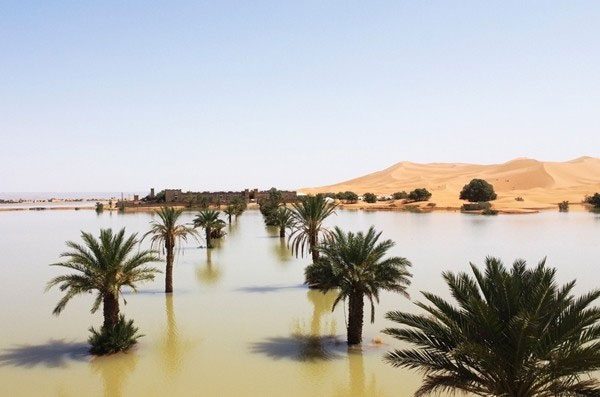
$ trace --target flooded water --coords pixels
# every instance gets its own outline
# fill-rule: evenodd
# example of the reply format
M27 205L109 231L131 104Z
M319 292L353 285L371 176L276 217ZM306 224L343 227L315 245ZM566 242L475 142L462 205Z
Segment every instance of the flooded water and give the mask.
M130 353L94 359L87 354L88 327L101 325L101 313L90 314L91 297L76 297L58 318L50 314L59 297L58 291L44 292L45 283L61 270L47 265L57 260L66 240L79 240L79 230L96 232L101 228L127 228L127 232L146 232L153 215L142 213L129 214L97 213L89 211L0 212L0 396L411 396L421 380L415 372L390 367L381 359L386 351L400 345L388 336L380 347L369 342L391 323L382 318L387 310L415 310L409 299L384 292L373 325L365 318L363 350L348 351L345 342L344 305L330 312L334 294L324 295L303 286L303 270L309 259L293 258L274 230L265 229L258 211L247 211L229 229L217 248L209 251L192 242L177 252L174 276L175 293L170 298L163 295L164 275L143 286L138 294L127 294L123 311L145 335ZM533 264L546 255L550 264L559 268L559 281L578 280L577 293L600 286L600 216L588 213L546 213L531 215L486 217L449 213L425 214L339 211L328 224L354 230L366 230L371 224L397 243L391 254L407 257L413 264L413 283L409 290L412 299L420 299L419 291L429 290L448 297L440 275L443 270L464 271L470 261L481 265L486 255L498 256L508 262L521 257ZM194 214L188 213L184 219L190 222Z

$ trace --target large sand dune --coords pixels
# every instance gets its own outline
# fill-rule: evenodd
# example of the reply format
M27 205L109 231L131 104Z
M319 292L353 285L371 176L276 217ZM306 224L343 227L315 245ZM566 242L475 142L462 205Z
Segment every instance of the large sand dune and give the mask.
M437 163L421 164L409 162L401 162L386 169L351 180L328 186L300 189L305 193L334 192L350 190L360 194L370 192L380 195L386 195L403 190L408 191L420 187L425 187L433 193L431 200L439 207L458 208L463 202L457 198L464 185L474 178L481 178L493 184L499 197L493 204L497 209L529 209L556 208L556 203L567 200L573 203L580 203L585 196L600 191L600 158L582 157L566 162L543 162L532 159L520 158L501 164L485 165L454 163ZM516 197L522 197L525 201L515 201Z

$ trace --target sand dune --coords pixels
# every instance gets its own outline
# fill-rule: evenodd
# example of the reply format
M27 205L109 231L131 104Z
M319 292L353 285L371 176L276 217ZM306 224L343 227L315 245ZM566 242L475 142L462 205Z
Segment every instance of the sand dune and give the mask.
M463 202L457 198L464 185L474 178L481 178L493 184L499 197L493 204L497 209L532 209L555 208L557 203L567 199L572 203L580 203L585 196L600 191L600 158L582 157L567 162L544 162L526 158L519 158L502 164L484 165L456 163L437 163L421 164L409 162L401 162L386 169L351 180L328 186L300 189L303 193L334 192L350 190L360 194L370 192L380 195L386 195L403 190L407 191L420 187L425 187L433 193L431 200L439 207L447 207L458 208ZM516 197L522 197L525 201L515 201Z

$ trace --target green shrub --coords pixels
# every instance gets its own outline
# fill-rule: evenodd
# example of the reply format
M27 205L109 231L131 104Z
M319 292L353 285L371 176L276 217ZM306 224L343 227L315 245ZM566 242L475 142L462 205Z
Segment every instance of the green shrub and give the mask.
M358 200L358 196L355 192L349 191L345 191L347 192L338 192L335 196L335 198L345 202L348 203L356 203Z
M426 201L430 199L432 195L427 189L423 188L417 188L409 193L408 198L410 200L416 202L422 201Z
M104 208L104 204L100 202L96 202L96 205L95 210L98 214L99 213L103 212Z
M480 211L487 210L491 209L491 204L488 202L479 202L475 203L466 203L462 205L461 210L466 211Z
M400 191L402 192L396 192L392 194L392 198L395 200L399 200L408 199L409 194L405 191Z
M569 201L562 201L562 202L558 204L559 210L559 212L568 212L569 208Z
M478 202L495 200L497 196L492 185L486 181L482 179L472 179L468 184L464 186L460 194L459 198L462 200L467 200L470 202Z
M591 196L587 196L585 199L585 202L592 205L596 208L600 208L600 193L595 193L595 194Z
M377 197L375 194L371 193L366 193L364 194L363 195L363 200L368 203L374 203L377 201Z
M90 352L95 355L105 355L125 351L138 342L136 340L144 335L138 334L138 328L133 325L133 320L125 320L124 316L120 315L118 321L113 328L109 328L102 326L99 332L92 327L89 329L92 334L87 341L90 345Z

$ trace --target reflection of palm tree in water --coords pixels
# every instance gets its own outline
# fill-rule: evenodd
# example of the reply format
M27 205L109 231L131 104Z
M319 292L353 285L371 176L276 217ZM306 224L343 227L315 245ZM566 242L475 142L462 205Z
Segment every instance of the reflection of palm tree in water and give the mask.
M166 327L166 331L161 348L164 357L163 361L166 366L167 371L171 373L177 372L181 362L181 358L183 351L179 337L174 310L173 295L169 294L165 296Z
M279 239L273 246L274 251L276 255L280 262L287 262L291 260L292 259L292 255L290 250L286 243L285 239Z
M213 265L212 260L212 250L206 250L206 262L204 266L199 267L196 271L196 275L198 280L203 284L207 285L216 283L221 277L221 272L218 268Z
M128 353L119 353L114 355L103 357L97 357L91 360L90 364L93 372L99 373L102 379L105 397L121 397L123 394L123 387L126 379L136 366L138 358L133 351Z
M191 351L195 344L189 340L184 340L179 331L174 310L174 296L169 294L170 295L165 295L165 303L166 325L165 332L160 345L161 361L169 374L174 374L180 371L183 362L183 358L187 352Z
M327 332L322 332L321 325L322 317L331 312L331 308L336 297L336 293L334 291L324 294L317 290L312 289L307 292L307 297L313 306L313 312L311 320L310 334L314 336L325 334ZM336 326L335 319L332 318L330 325L329 335L335 335Z
M381 390L377 390L375 380L375 376L373 375L370 382L367 385L365 372L363 352L358 348L348 348L348 360L349 382L347 386L341 386L335 396L350 396L354 397L373 396L381 396L382 394Z

